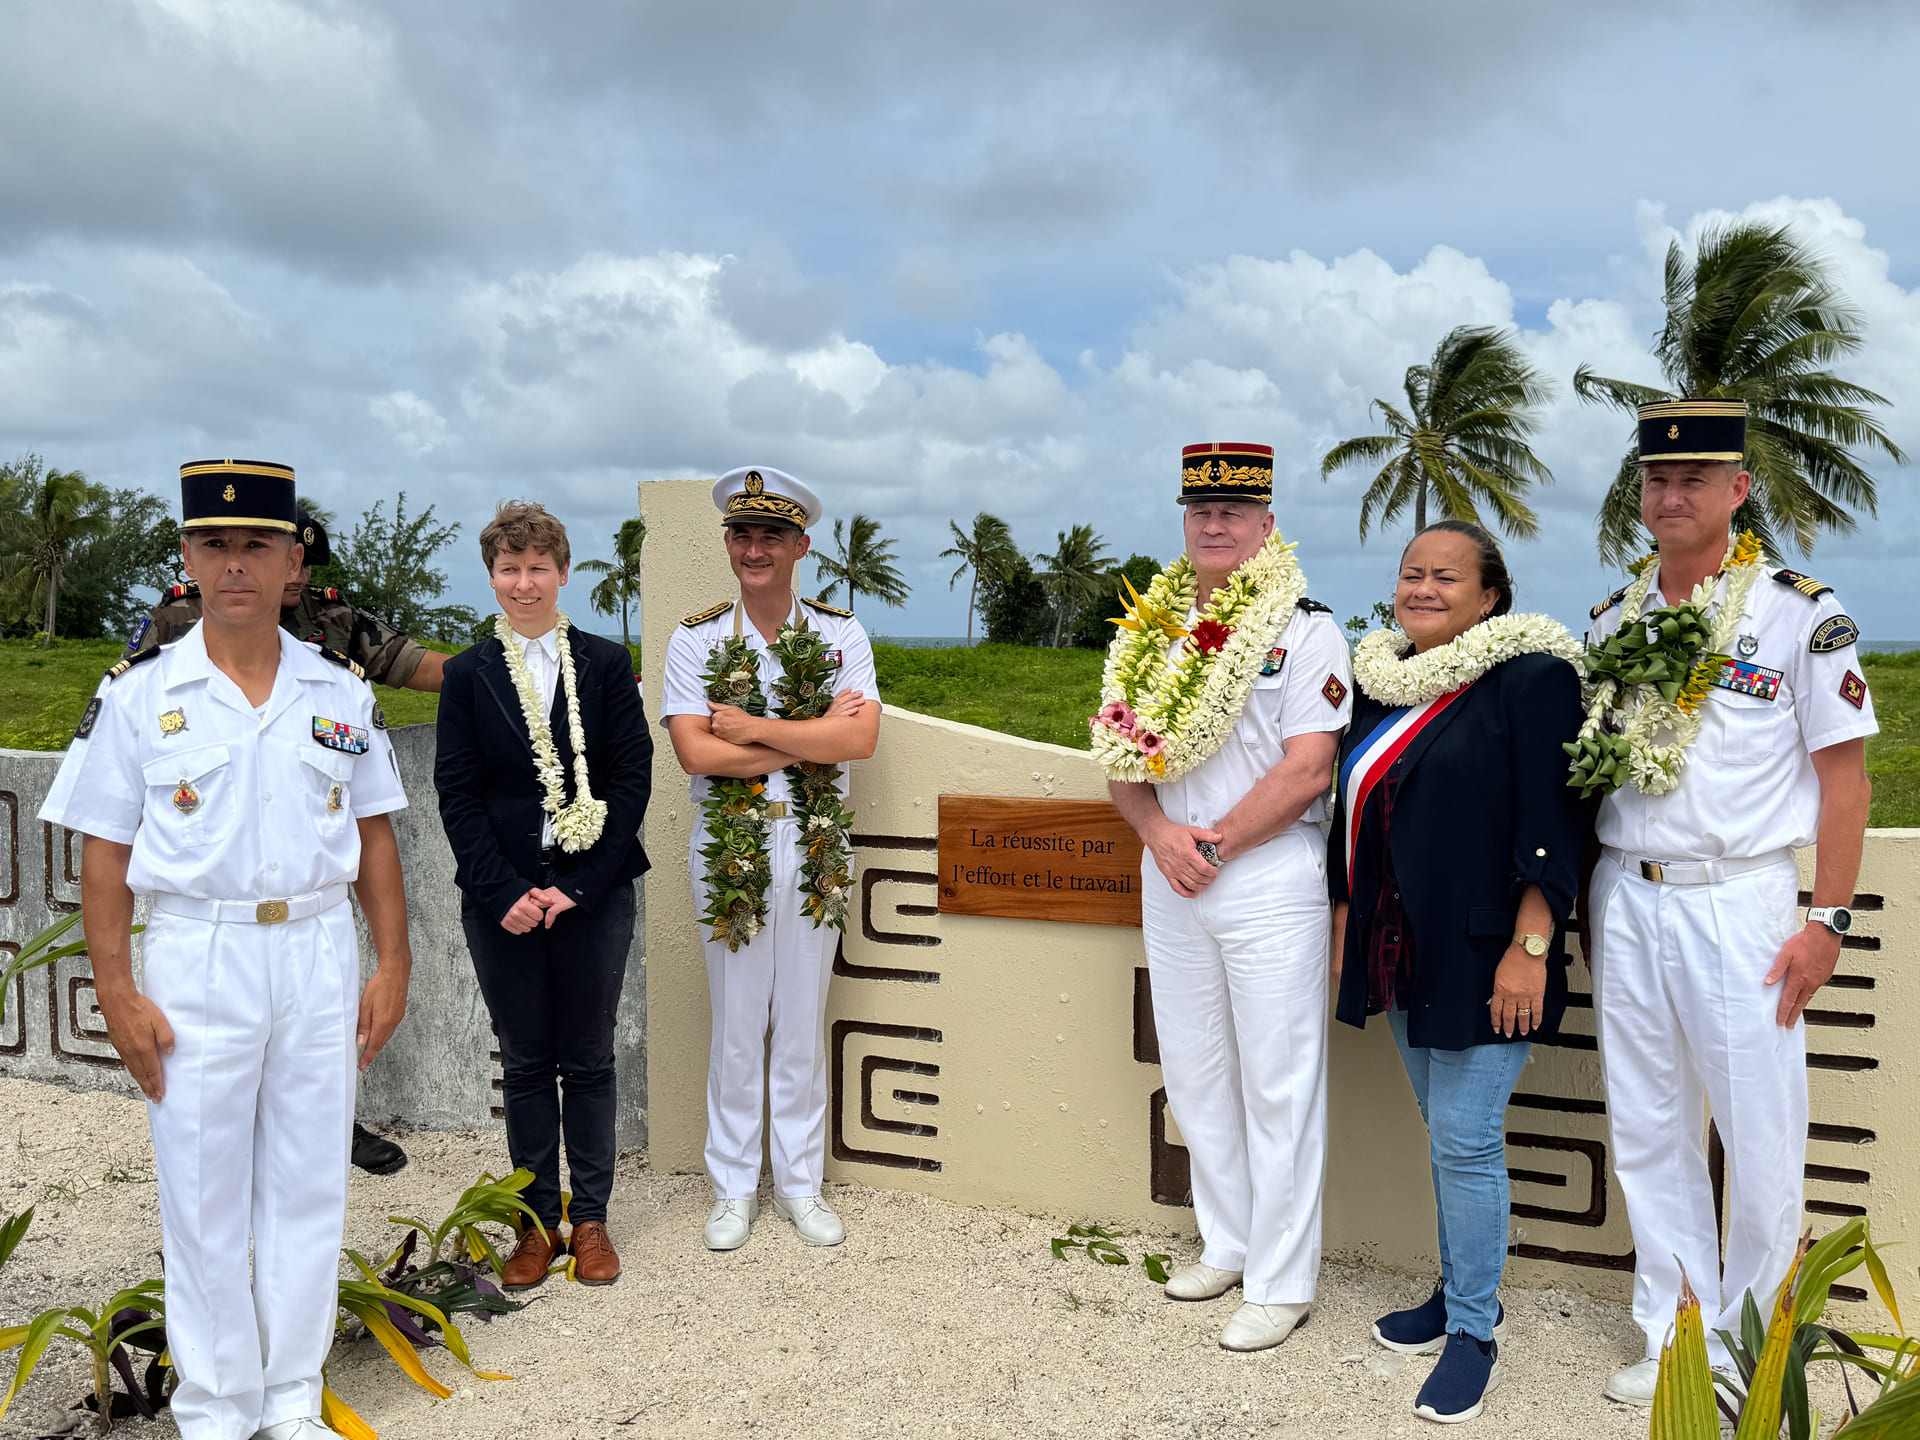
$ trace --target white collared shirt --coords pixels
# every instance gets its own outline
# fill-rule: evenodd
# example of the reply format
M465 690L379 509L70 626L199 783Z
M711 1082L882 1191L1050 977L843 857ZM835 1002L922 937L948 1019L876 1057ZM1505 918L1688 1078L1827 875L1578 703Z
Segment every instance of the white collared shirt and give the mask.
M360 854L357 820L402 809L407 803L385 730L368 683L281 630L279 665L268 702L258 710L207 654L201 624L118 677L103 679L40 812L40 819L133 848L126 883L136 892L243 901L299 896L357 879Z
M540 636L528 637L516 634L532 686L551 725L554 717L554 699L559 676L559 633L557 624ZM556 818L543 812L542 849L552 848L557 840Z
M1257 675L1233 729L1215 755L1179 779L1154 786L1164 814L1175 823L1213 829L1284 756L1286 741L1301 733L1345 731L1352 717L1351 653L1341 629L1325 611L1297 609L1274 643L1278 662L1272 675ZM1324 828L1329 816L1328 797L1322 794L1309 805L1296 824ZM1179 661L1179 647L1170 649L1169 665ZM1199 617L1193 611L1186 622L1191 626Z
M1856 627L1831 592L1812 600L1770 568L1754 583L1730 658L1746 669L1748 694L1715 685L1700 708L1701 732L1689 750L1679 786L1664 796L1647 796L1627 784L1603 799L1595 825L1600 842L1641 858L1668 861L1750 858L1814 843L1818 828L1821 789L1809 755L1837 743L1879 733L1853 636ZM1623 609L1617 604L1602 613L1589 632L1589 643L1599 643L1619 629ZM1642 613L1670 604L1656 586ZM1723 575L1715 593L1724 600L1727 581Z

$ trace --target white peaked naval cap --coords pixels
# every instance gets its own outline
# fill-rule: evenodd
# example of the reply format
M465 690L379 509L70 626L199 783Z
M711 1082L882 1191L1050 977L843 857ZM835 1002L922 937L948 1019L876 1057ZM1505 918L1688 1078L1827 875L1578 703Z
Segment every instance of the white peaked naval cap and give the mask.
M788 473L766 466L745 466L727 472L716 481L711 496L725 523L740 523L782 525L806 531L820 520L823 505L815 493Z

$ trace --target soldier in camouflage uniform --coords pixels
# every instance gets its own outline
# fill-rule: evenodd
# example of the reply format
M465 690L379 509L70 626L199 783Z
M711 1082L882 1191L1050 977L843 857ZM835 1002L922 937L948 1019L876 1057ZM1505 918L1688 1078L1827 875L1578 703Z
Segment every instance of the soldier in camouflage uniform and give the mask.
M396 687L438 693L445 656L427 649L371 614L353 608L337 589L309 584L312 567L330 563L330 545L325 529L301 506L296 510L297 537L306 549L299 582L286 586L280 626L303 641L316 641L349 659L365 679ZM129 638L125 652L127 658L177 641L201 620L202 601L196 582L171 586ZM395 1173L407 1163L404 1149L355 1122L351 1155L354 1165L377 1176Z
M306 555L300 584L288 586L283 599L281 627L303 640L318 641L353 660L370 680L390 686L438 693L445 656L422 646L373 615L350 606L338 590L307 583L312 567L330 563L330 547L325 529L301 507L297 516ZM192 582L171 587L129 639L125 653L127 657L176 641L201 619L201 601L197 585Z

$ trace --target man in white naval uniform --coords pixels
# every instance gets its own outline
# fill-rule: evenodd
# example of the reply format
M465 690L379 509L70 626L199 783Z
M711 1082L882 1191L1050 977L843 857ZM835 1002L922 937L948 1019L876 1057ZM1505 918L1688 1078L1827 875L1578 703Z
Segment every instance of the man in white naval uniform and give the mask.
M1302 599L1252 688L1231 733L1213 756L1178 780L1157 784L1113 782L1112 800L1143 841L1143 922L1155 1021L1169 1104L1189 1152L1202 1258L1170 1278L1165 1291L1174 1300L1212 1300L1242 1283L1244 1301L1221 1332L1222 1347L1245 1352L1277 1346L1306 1317L1317 1290L1325 1161L1326 1045L1330 912L1325 866L1328 795L1338 740L1351 718L1351 669L1347 642L1323 605ZM1183 456L1184 535L1197 580L1194 622L1212 594L1273 532L1269 446L1188 446Z
M709 1249L731 1250L745 1243L756 1215L765 1086L775 1208L808 1244L833 1245L844 1239L843 1223L822 1196L828 1090L824 1011L838 931L802 912L799 831L785 767L801 762L842 765L872 755L878 739L880 707L870 641L850 612L794 595L793 570L811 546L806 530L820 519L820 502L810 490L785 472L759 465L730 471L712 489L740 597L689 616L673 634L666 654L662 714L697 808L711 789L710 777L766 777L769 812L767 925L738 951L704 935L712 1014L706 1164L717 1197L704 1232ZM805 620L841 658L832 708L817 719L788 720L709 703L702 675L715 648L731 635L744 638L758 655L760 687L770 700L783 667L770 648L788 619ZM697 906L705 907L704 827L696 822L688 861Z
M1729 1363L1714 1329L1736 1332L1747 1291L1765 1316L1790 1263L1801 1227L1808 1104L1804 1007L1835 970L1861 856L1871 788L1864 769L1864 740L1878 731L1856 649L1857 629L1827 585L1760 561L1729 655L1698 712L1701 728L1675 790L1652 797L1626 783L1602 800L1596 825L1604 850L1591 881L1589 912L1597 1027L1616 1171L1627 1205L1636 1254L1633 1308L1649 1357L1613 1374L1604 1393L1626 1404L1651 1405L1661 1345L1674 1317L1682 1267L1701 1300L1714 1363ZM1752 483L1743 467L1745 403L1681 400L1641 407L1642 521L1658 543L1658 572L1640 613L1685 601L1702 582L1714 581L1715 613L1729 594L1730 526ZM1728 1159L1724 1266L1705 1149L1704 1108L1712 1109ZM1798 920L1795 849L1819 843L1809 919ZM1596 608L1590 643L1600 643L1621 628L1624 590Z
M344 1224L356 1075L384 1046L403 1015L410 962L399 855L388 815L406 803L374 696L350 660L303 643L279 628L282 589L300 570L292 470L259 462L205 461L183 466L183 562L204 596L204 618L177 642L116 663L87 709L40 817L82 834L82 913L98 1002L111 1041L149 1101L165 1259L167 1340L179 1382L171 1407L184 1440L321 1440L322 1367L335 1332L337 1271ZM348 886L356 887L380 961L363 992ZM153 895L140 990L132 979L130 937L135 891Z

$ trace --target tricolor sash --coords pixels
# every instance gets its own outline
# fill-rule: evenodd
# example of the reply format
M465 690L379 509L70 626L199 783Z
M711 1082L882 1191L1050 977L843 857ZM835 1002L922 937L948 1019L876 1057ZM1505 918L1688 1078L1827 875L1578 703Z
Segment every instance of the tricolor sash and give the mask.
M1470 684L1417 706L1397 708L1388 712L1349 755L1339 774L1339 790L1345 801L1344 845L1350 886L1362 813L1370 794L1404 752L1430 723L1470 688Z

